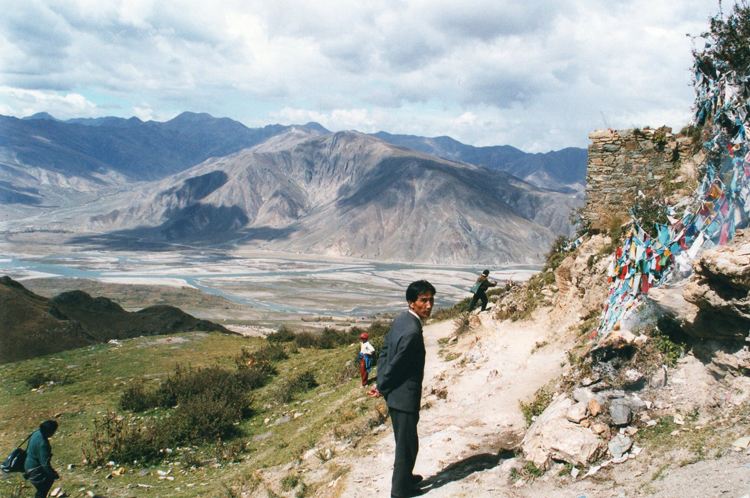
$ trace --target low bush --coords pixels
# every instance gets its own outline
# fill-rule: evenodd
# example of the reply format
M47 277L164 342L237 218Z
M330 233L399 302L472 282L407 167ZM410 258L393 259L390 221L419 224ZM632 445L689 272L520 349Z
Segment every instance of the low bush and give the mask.
M469 330L470 322L470 314L467 312L462 312L455 317L454 320L455 333L458 337L463 334Z
M250 392L265 385L277 372L271 363L287 358L284 348L275 343L270 343L255 351L244 349L235 358L236 370L212 366L193 369L178 364L171 375L154 388L148 389L141 380L136 381L122 393L118 404L121 409L139 413L154 409L154 416L143 422L125 424L123 416L111 413L96 421L91 447L84 450L91 465L100 465L109 461L124 462L148 462L160 459L165 448L234 438L237 434L237 423L252 415ZM312 375L301 374L292 379L291 390L307 389ZM166 417L159 411L166 410Z
M637 197L633 204L632 211L633 216L638 222L642 229L648 233L654 239L658 238L658 233L656 229L656 225L661 225L670 224L667 215L667 206L665 202L654 196Z
M542 270L542 274L547 270L556 270L564 260L572 252L567 249L571 242L569 238L563 235L559 235L554 241L545 259L545 264Z
M119 402L119 408L135 412L142 412L155 407L159 404L158 399L156 399L156 390L147 391L142 380L138 379L125 390L121 396Z
M277 343L273 342L262 346L258 350L251 351L247 348L243 348L235 360L238 365L249 365L265 363L271 363L281 361L288 358L285 348Z
M318 384L314 376L313 372L308 370L293 376L284 381L277 390L277 398L280 403L287 403L293 399L296 394L307 391L318 386Z
M432 312L431 317L439 321L442 321L450 319L454 319L462 313L468 312L472 298L471 296L463 299L451 307L445 308L437 308Z
M282 478L281 483L282 490L287 491L287 492L292 490L298 485L299 481L299 477L292 475L288 475Z
M338 371L335 377L335 382L339 384L343 384L348 382L355 378L359 378L360 372L359 367L360 359L359 361L358 350L357 352L357 356L351 360L346 362L339 372Z
M62 385L69 384L71 381L70 375L66 372L60 372L43 370L41 371L37 371L29 375L25 380L28 387L33 389L52 384L57 385Z
M266 336L266 340L273 343L283 343L290 342L294 341L295 337L295 333L291 329L286 326L282 326L276 331L271 333Z
M244 453L246 452L248 443L244 440L238 439L232 442L226 443L220 439L215 447L214 452L218 461L230 463L236 463L242 461Z
M110 461L125 463L147 462L158 458L161 449L159 444L154 444L155 428L128 423L123 417L111 411L94 421L94 429L91 439L91 446L83 448L84 455L89 465L95 467L104 465Z
M84 453L90 465L95 466L104 465L108 462L143 464L164 458L166 449L188 444L199 444L214 441L219 438L231 438L237 435L237 423L250 413L246 405L248 401L244 396L242 400L231 400L221 394L204 394L200 396L187 399L171 411L168 417L154 417L143 422L111 412L94 421L94 432L91 439L91 446L83 448Z
M183 405L193 399L225 399L228 404L244 403L249 386L245 383L252 377L247 374L250 370L264 369L264 364L257 366L249 366L232 371L215 366L194 369L184 367L178 364L174 372L154 390L146 390L142 382L136 382L122 393L119 405L123 409L135 412L140 412L153 408L172 408L178 405Z

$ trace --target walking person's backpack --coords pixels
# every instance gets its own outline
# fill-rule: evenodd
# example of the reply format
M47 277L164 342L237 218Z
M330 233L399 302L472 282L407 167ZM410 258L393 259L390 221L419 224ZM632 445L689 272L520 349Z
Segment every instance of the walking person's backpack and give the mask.
M15 449L11 453L0 466L0 470L4 473L20 472L24 472L24 468L27 455L27 451L21 448L26 441L30 440L31 435L30 435Z

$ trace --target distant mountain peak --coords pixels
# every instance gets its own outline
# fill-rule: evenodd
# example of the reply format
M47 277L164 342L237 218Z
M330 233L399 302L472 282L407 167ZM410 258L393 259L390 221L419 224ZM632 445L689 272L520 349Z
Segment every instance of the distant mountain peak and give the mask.
M316 131L321 132L326 134L331 133L330 130L327 129L318 123L316 122L309 122L302 126L303 130L304 129L312 131Z
M46 112L39 112L27 117L22 118L22 119L27 120L44 120L59 121L54 117Z
M185 111L175 117L167 122L170 123L181 123L196 122L200 122L218 119L213 116L209 114L204 112L200 113Z

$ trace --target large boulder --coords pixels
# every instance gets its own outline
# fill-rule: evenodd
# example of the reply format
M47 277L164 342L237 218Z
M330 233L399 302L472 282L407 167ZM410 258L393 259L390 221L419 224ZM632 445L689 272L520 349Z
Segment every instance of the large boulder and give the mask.
M590 430L568 420L567 415L573 406L575 402L566 395L559 395L534 422L527 432L521 444L525 460L531 461L540 469L548 469L553 460L559 460L575 465L587 465L595 460L599 455L604 445L603 441Z
M704 339L743 340L747 337L750 329L750 240L746 230L738 232L733 241L723 247L707 250L693 263L694 273L689 280L651 290L650 297L669 315L673 316L688 334Z

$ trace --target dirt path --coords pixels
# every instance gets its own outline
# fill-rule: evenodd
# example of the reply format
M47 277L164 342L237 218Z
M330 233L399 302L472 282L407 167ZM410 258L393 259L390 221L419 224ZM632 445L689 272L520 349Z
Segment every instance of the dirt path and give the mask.
M428 326L424 330L427 355L424 388L424 397L419 428L420 451L414 472L424 475L431 487L428 497L477 496L478 489L502 497L501 489L507 488L507 470L502 464L506 455L497 455L502 435L514 430L521 431L525 425L518 401L530 398L537 389L561 373L561 366L565 358L564 344L550 337L550 330L544 319L533 323L494 322L485 314L480 316L481 326L463 337L450 352L460 352L461 356L448 362L441 357L439 339L452 336L454 327L451 321ZM351 462L352 470L340 496L355 497L389 497L394 445L392 434L389 430L365 455Z
M415 472L423 475L430 487L425 496L436 498L460 497L565 498L577 497L596 498L651 496L669 498L676 496L750 498L750 451L739 453L724 450L721 458L694 462L678 451L666 454L652 454L648 447L634 460L602 470L595 477L571 482L569 478L559 479L555 468L533 482L519 482L520 488L509 483L510 468L514 461L512 453L497 453L509 433L522 432L525 425L518 401L530 399L537 389L564 372L563 365L570 339L553 327L544 314L532 322L495 322L485 315L480 315L481 323L449 349L451 354L460 353L459 358L441 356L439 340L453 335L453 324L448 321L425 327L427 358L423 406L419 428L420 449ZM389 497L394 443L391 430L387 430L365 454L348 462L352 470L335 493L337 497ZM698 362L686 360L679 368L670 371L673 385L680 386L693 379L695 384L707 385L706 372L690 370Z

